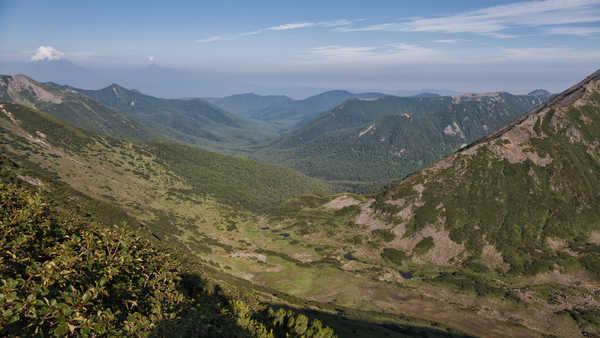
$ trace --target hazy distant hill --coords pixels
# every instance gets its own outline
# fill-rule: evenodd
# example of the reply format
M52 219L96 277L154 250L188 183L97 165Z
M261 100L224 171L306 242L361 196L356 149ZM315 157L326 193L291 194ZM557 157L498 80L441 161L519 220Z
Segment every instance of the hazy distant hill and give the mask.
M551 96L552 94L548 91L544 89L537 89L528 93L528 95L537 96Z
M260 158L286 164L309 175L330 180L355 181L368 181L397 179L422 168L508 123L545 100L548 96L516 96L505 92L475 95L464 95L456 97L419 97L405 98L388 96L375 100L350 99L318 118L285 136L278 142L256 154Z

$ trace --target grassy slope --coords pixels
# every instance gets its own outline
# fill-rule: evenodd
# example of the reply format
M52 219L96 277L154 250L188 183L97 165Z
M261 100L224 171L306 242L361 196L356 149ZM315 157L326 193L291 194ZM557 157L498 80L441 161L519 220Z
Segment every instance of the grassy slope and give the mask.
M209 196L221 203L249 210L263 209L275 202L302 193L324 193L329 191L329 187L324 183L307 177L292 170L272 165L255 162L217 154L207 151L178 144L164 143L134 143L114 139L73 127L44 113L13 104L5 103L4 109L12 113L15 118L20 121L19 126L31 135L41 138L37 132L44 133L43 139L50 144L59 146L67 151L84 157L88 156L120 168L144 179L157 174L153 164L169 173L169 177L187 187L197 196ZM10 128L8 116L1 114L6 127ZM117 154L119 158L110 159L110 153ZM106 150L110 151L106 154L102 154Z

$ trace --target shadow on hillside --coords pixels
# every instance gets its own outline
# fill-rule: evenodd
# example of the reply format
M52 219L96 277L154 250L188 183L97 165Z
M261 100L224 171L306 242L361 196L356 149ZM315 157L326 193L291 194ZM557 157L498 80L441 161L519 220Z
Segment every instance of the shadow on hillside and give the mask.
M312 319L319 319L323 324L332 328L339 337L367 338L388 337L409 337L432 338L466 338L473 337L457 332L447 332L437 328L415 326L396 323L378 323L346 317L341 309L338 309L338 314L334 314L310 309L298 309L291 307L279 305L270 305L274 310L280 309L291 310L303 314ZM262 315L258 313L257 317Z
M238 325L232 311L228 297L223 292L221 288L217 285L211 288L204 279L195 274L181 274L181 281L178 286L179 290L185 295L187 301L183 303L180 314L177 319L160 322L157 328L150 336L155 337L245 337L250 336L249 332Z
M239 326L230 304L230 299L217 284L211 288L203 278L196 274L182 274L179 288L189 300L181 309L182 314L176 319L162 322L151 336L158 337L248 337L252 334L245 328ZM289 310L297 314L303 314L311 320L318 319L326 326L333 328L338 337L411 337L434 338L460 338L471 337L458 332L447 332L443 330L430 327L420 327L407 324L389 323L376 323L358 319L346 317L341 309L335 314L309 309L300 309L286 306L270 304L264 304L266 308ZM286 336L285 328L274 326L274 320L266 309L253 314L252 318L260 322L269 330L273 330L275 337L295 337L295 335Z

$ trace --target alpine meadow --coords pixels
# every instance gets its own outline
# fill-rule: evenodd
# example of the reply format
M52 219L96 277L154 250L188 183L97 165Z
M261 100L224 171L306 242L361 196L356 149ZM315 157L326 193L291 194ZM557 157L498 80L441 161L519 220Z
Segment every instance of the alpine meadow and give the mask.
M409 337L600 337L600 0L516 0L448 2L429 0L413 3L383 0L367 5L364 1L244 2L72 2L0 1L0 336L11 337Z

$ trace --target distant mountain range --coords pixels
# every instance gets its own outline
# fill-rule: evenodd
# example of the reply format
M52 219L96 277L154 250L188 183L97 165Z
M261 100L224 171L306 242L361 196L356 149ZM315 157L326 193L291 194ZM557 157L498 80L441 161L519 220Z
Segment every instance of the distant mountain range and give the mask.
M28 62L0 62L0 73L9 75L24 74L40 82L53 82L88 89L104 88L115 82L126 88L135 88L149 95L165 98L202 97L213 97L220 96L224 93L242 93L253 92L265 95L270 94L287 95L294 98L304 98L336 88L316 88L308 86L292 85L271 85L258 82L251 76L245 76L241 74L229 74L206 71L199 71L169 67L153 63L137 67L114 66L92 67L78 64L65 59ZM386 94L401 96L412 96L426 92L438 94L444 96L461 94L455 91L442 89L420 89L416 90L406 90L386 91ZM375 92L381 91L375 88Z

